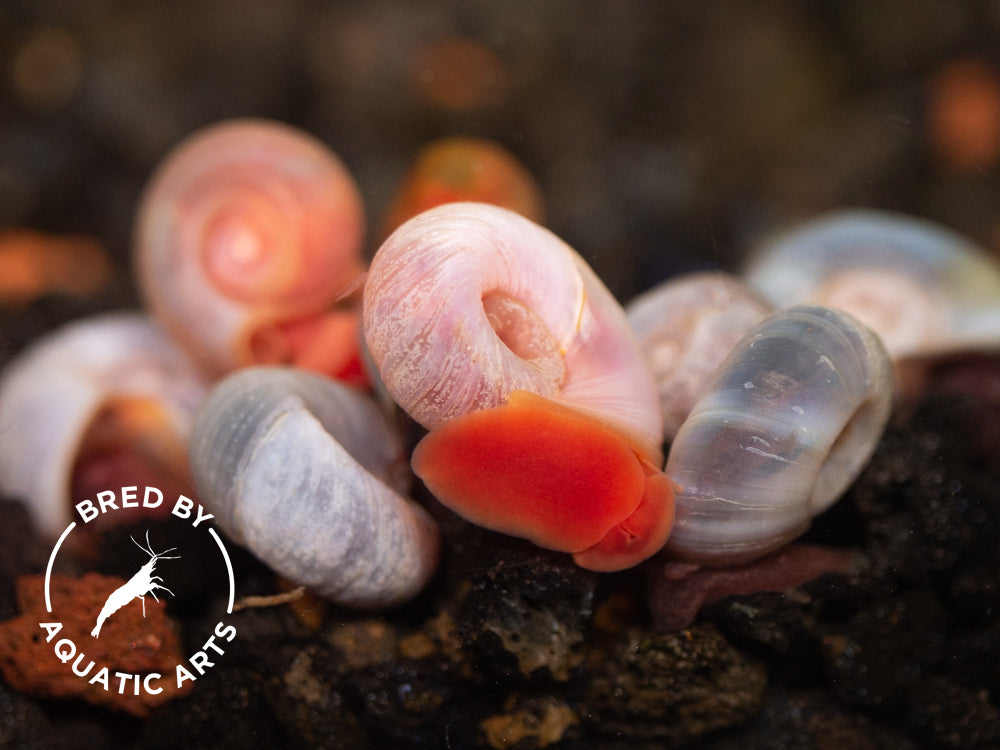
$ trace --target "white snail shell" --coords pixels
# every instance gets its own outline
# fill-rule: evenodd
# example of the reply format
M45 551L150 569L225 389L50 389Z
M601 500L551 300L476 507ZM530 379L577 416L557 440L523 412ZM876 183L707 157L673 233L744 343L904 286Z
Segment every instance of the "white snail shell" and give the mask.
M686 275L669 280L634 298L626 307L626 312L658 385L664 424L663 441L672 441L708 381L725 357L745 334L771 313L771 307L737 277L721 272L707 272Z
M191 441L191 471L202 502L215 514L222 529L279 573L338 603L364 608L390 606L414 596L430 578L437 564L439 540L436 525L422 508L392 488L405 464L399 439L370 398L324 377L292 369L253 366L231 375L214 388L199 415Z
M284 325L324 312L359 273L364 216L359 189L341 160L321 142L297 129L269 120L226 121L195 133L168 154L151 179L139 206L135 237L135 261L139 285L149 307L176 338L213 372L222 373L247 364L290 361L291 356Z
M1000 264L970 240L932 222L892 213L870 210L846 210L809 222L762 244L746 270L746 280L774 305L819 304L847 311L880 335L893 359L1000 346Z
M36 526L46 535L58 536L72 519L71 474L86 431L101 410L116 400L140 400L157 405L159 420L154 438L164 450L177 451L186 475L186 447L195 413L209 387L192 362L152 320L139 313L113 313L73 322L39 339L7 365L0 377L0 492L25 499Z
M892 396L892 366L878 337L845 313L822 307L800 306L780 311L756 327L733 349L679 431L669 453L666 472L677 485L675 526L666 548L674 557L710 565L734 564L766 554L804 532L813 517L834 503L866 464L878 442L890 412Z
M512 391L527 390L599 418L631 433L648 446L650 455L659 455L662 427L655 384L620 305L581 258L555 235L510 210L479 203L452 203L425 212L401 225L379 249L370 267L364 294L364 331L367 344L388 392L414 419L431 429L450 419L472 411L503 405Z

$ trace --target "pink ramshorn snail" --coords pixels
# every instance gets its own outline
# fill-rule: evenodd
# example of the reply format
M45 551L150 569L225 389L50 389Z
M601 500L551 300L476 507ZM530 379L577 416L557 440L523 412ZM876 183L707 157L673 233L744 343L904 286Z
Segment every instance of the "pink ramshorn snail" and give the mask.
M151 311L192 354L216 375L253 363L304 362L329 372L351 365L350 358L326 362L330 351L357 352L358 311L333 309L336 299L348 290L362 269L361 246L364 221L360 192L342 161L321 142L293 127L265 120L224 121L195 133L169 153L150 180L139 207L135 233L135 261L140 289Z
M771 307L737 277L723 272L702 272L675 277L641 294L626 305L626 312L658 385L664 424L663 441L671 442L713 373L739 340L772 311Z
M662 547L672 523L671 485L660 470L662 425L655 386L621 307L580 257L553 234L513 212L486 204L456 203L434 208L404 223L379 249L370 267L364 294L364 327L367 344L385 387L404 410L431 431L414 451L413 468L438 499L467 518L490 529L528 538L543 546L570 552L582 567L611 571L635 565Z

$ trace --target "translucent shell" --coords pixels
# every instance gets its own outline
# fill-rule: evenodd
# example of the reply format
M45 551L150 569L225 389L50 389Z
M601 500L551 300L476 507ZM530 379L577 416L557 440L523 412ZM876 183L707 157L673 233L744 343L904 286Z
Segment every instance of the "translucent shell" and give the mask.
M323 313L360 272L363 210L358 188L340 159L318 140L291 127L264 120L237 120L211 126L191 136L166 157L148 184L140 205L135 235L135 261L139 285L149 307L174 336L217 373L255 362L289 361L297 323Z
M391 396L415 419L429 429L470 411L503 405L514 390L536 393L630 431L657 455L662 432L656 387L620 305L581 258L552 233L509 210L477 203L454 203L432 209L408 221L385 242L371 263L364 294L364 331L369 351Z
M251 366L228 377L213 389L198 417L190 447L192 475L203 504L214 513L225 532L281 574L341 604L363 608L391 606L414 596L431 578L438 561L439 536L434 522L421 507L402 496L405 464L400 441L371 399L327 378L293 369Z
M675 526L666 548L674 557L710 565L731 565L766 554L801 534L813 518L836 501L868 461L881 436L892 405L892 367L877 336L848 315L828 308L801 306L780 311L751 331L729 354L678 433L670 449L666 472L677 485Z
M192 362L148 317L134 313L116 313L74 322L42 338L9 363L0 376L0 492L25 499L36 526L46 535L58 536L72 519L72 503L81 498L71 498L71 477L87 436L97 420L110 417L120 428L125 421L133 432L131 449L149 452L152 458L187 479L186 448L195 413L209 387Z
M1000 343L1000 265L969 240L937 224L897 214L867 210L849 210L810 222L763 245L745 271L748 282L775 305L809 303L844 309L874 330L881 338L894 359L979 348L996 348Z
M668 443L672 440L712 375L726 356L743 336L770 314L772 308L738 278L722 272L690 274L667 281L633 299L626 307L626 312L658 385L664 424L663 440Z

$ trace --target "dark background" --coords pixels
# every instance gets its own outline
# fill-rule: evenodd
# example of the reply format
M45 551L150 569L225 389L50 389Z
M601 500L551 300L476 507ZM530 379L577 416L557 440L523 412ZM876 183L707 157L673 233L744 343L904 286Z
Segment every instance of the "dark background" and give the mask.
M491 137L520 157L542 184L549 227L578 249L622 301L672 274L705 266L737 271L758 235L844 205L894 209L942 222L996 252L1000 245L1000 2L883 0L776 2L525 0L318 2L310 0L0 0L0 226L94 235L116 263L116 283L98 299L46 298L24 308L0 308L0 363L48 328L98 309L138 305L129 261L132 219L142 187L165 152L199 126L234 116L273 117L310 131L340 154L362 187L371 236L419 147L442 136L465 134ZM809 591L816 606L774 596L724 607L706 619L767 664L770 692L753 721L710 745L723 750L735 747L996 747L1000 737L998 600L996 448L1000 425L1000 369L993 358L985 374L966 377L966 412L930 407L888 434L874 467L818 531L847 527L846 544L863 545L877 562L873 576ZM268 609L256 615L218 681L146 726L76 705L68 725L62 703L51 704L46 715L14 692L0 691L0 728L21 721L29 738L63 725L66 745L117 746L133 735L135 746L169 746L177 737L212 737L215 745L265 746L275 714L284 732L327 728L327 712L318 718L272 707L260 696L281 682L301 644L272 648L266 624L288 614ZM450 690L447 708L472 738L512 684L526 693L535 686L485 659L487 678L473 690L449 675L380 671L329 677L373 737L395 726L372 697L391 698L421 681ZM958 142L937 128L956 86L968 99L972 125L958 114ZM440 722L432 712L418 716L426 747L442 747ZM495 604L493 569L483 565L482 601ZM660 747L611 738L601 748ZM316 659L316 669L339 670L335 659ZM967 454L979 433L988 452ZM653 674L638 660L635 674Z
M992 247L998 243L996 164L989 155L959 169L938 154L927 126L936 76L955 60L971 58L992 66L1000 48L1000 6L995 2L911 2L904 0L829 2L581 2L574 0L490 2L349 2L197 0L115 3L102 0L3 0L0 14L0 224L90 233L103 240L126 272L132 216L142 184L165 151L197 127L227 117L253 115L283 119L317 135L341 155L359 180L374 227L418 147L435 138L459 133L489 136L511 149L538 176L548 203L548 225L583 253L622 300L671 273L705 265L736 269L754 235L771 227L846 204L893 208L944 222ZM470 57L455 41L475 47Z

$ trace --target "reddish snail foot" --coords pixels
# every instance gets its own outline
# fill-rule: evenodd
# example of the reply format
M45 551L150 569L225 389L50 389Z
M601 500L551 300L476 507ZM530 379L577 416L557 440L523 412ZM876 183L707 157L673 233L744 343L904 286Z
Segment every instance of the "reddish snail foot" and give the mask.
M141 499L145 487L155 487L161 491L165 499L157 509L142 508L123 509L111 516L102 515L87 527L96 531L108 525L117 525L135 522L139 517L159 517L167 515L172 507L172 500L182 494L193 495L188 475L186 446L173 436L170 419L154 399L124 398L111 401L100 410L82 438L70 480L70 498L73 505L84 499L93 499L101 492L111 490L118 492L121 487L137 487Z
M828 573L850 574L857 571L859 566L858 555L852 551L799 543L793 543L765 557L740 565L724 568L700 568L697 564L669 562L649 568L649 602L655 625L662 631L678 630L690 626L703 606L727 596L769 592L779 592L791 589Z
M371 386L362 363L360 347L360 309L333 309L323 313L274 325L256 333L251 343L253 360L259 364L289 363L299 368L327 375L349 385L363 389Z
M542 547L573 553L578 565L598 571L620 570L637 564L662 548L673 523L673 487L667 478L627 437L598 420L531 393L515 391L505 406L472 412L445 423L428 434L416 447L412 460L414 471L441 502L476 525L527 539Z

